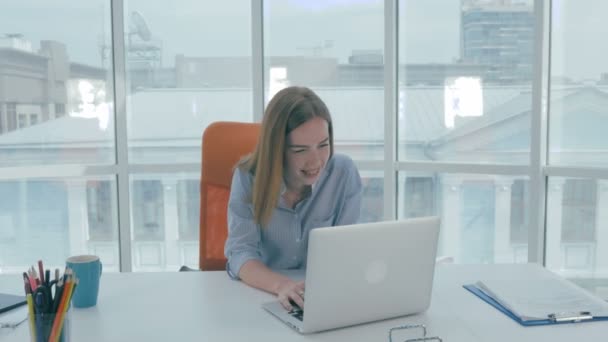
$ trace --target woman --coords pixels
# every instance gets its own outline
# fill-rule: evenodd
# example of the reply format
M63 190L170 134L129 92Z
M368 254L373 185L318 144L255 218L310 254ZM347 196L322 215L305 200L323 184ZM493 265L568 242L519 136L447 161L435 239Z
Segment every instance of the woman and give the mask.
M305 268L309 231L314 228L356 223L359 217L362 187L359 174L352 160L344 155L333 154L333 128L330 113L321 99L310 89L302 87L289 87L278 92L268 104L263 120L259 139L255 151L240 162L234 172L228 208L228 237L225 247L225 254L228 259L227 270L232 278L242 280L249 285L277 295L285 309L292 310L291 300L303 308L304 294L304 282L297 282L272 270Z

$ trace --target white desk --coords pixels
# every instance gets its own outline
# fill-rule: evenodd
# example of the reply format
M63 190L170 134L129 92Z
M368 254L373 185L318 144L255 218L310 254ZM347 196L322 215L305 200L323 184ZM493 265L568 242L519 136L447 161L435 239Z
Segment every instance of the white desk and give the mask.
M540 267L535 265L442 265L437 267L431 307L426 313L308 335L300 335L263 310L259 304L274 299L271 295L251 288L240 282L230 280L224 272L138 273L103 274L100 295L97 307L86 309L72 309L72 341L281 341L388 341L388 328L399 325L425 323L430 336L438 335L446 341L535 341L602 341L608 336L608 322L599 322L533 327L523 327L462 288L463 284L476 281L481 275L490 276L514 267ZM28 327L26 322L14 330L0 329L0 341L28 341ZM22 288L22 276L12 275L0 276L0 291L19 294Z

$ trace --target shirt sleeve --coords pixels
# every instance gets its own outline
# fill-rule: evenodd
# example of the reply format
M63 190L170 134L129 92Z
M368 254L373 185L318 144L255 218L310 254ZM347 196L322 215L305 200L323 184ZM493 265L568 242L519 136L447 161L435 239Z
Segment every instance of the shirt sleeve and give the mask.
M343 225L348 225L357 223L359 221L361 208L362 194L362 182L358 171L353 161L349 159L345 188L345 195L342 207L336 218L335 223L336 226Z
M251 199L252 180L246 172L236 168L233 174L231 189L227 212L228 216L228 237L225 246L225 255L228 260L226 267L227 272L232 279L239 279L238 275L242 266L249 260L261 260L260 241L261 241L259 224L255 224L250 197Z

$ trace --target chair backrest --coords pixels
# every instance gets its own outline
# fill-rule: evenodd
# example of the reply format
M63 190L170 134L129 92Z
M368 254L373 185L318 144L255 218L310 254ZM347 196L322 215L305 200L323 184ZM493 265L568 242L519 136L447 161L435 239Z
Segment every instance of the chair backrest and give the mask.
M234 167L241 158L254 151L260 131L260 124L256 123L228 122L214 122L205 129L202 138L202 163L200 189L200 229L199 252L199 266L201 270L225 270L226 260L224 256L224 245L228 234L227 221L227 208Z

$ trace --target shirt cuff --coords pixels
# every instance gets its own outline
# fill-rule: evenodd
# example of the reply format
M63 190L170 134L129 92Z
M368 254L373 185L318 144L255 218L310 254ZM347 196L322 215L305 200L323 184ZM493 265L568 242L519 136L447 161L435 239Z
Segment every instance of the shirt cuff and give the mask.
M257 253L253 252L240 252L236 253L232 253L228 259L226 267L227 272L230 277L234 280L240 280L239 276L238 276L241 268L247 261L252 260L260 260L261 262L261 257Z

